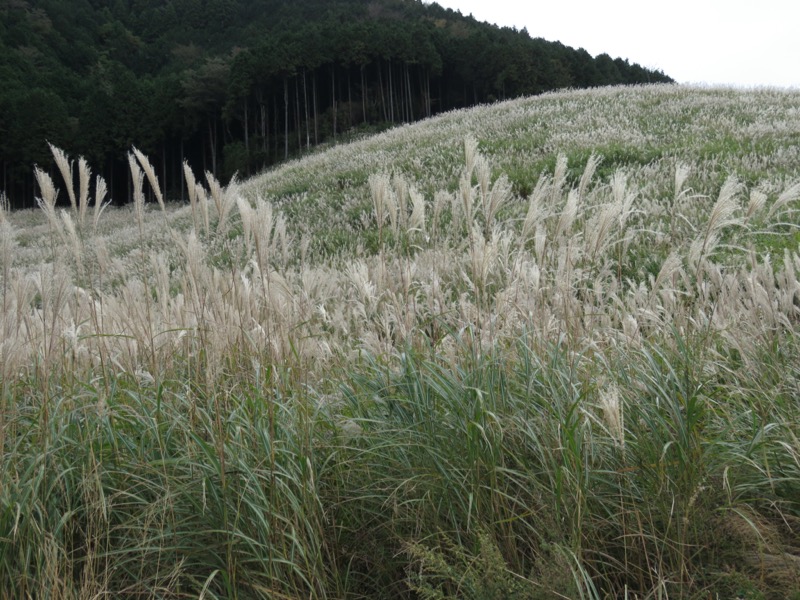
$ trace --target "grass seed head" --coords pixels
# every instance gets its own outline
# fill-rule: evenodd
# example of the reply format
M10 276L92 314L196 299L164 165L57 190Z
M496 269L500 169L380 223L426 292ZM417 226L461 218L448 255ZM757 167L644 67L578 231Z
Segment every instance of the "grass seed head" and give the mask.
M162 211L166 210L165 209L164 199L159 182L154 169L148 158L134 146L133 153L146 176L156 198Z
M63 151L52 144L49 144L53 157L65 183L73 212L76 213L78 212L73 180L73 163L69 160L67 156Z
M78 165L79 179L79 194L78 203L79 207L78 216L78 221L82 229L85 225L86 217L89 201L89 189L91 177L91 170L88 163L85 158L80 157Z

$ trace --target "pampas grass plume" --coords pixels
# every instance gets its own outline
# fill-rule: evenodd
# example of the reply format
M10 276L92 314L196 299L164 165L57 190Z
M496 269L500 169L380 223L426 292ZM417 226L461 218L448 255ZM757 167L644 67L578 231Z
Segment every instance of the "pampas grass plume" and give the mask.
M78 266L78 273L82 273L82 259L83 255L82 244L76 228L75 223L71 216L68 212L62 210L60 213L71 249L77 266Z
M93 219L93 226L96 231L98 226L100 217L110 202L111 201L105 202L105 198L107 193L107 186L105 181L99 174L96 178L95 191L95 197Z
M719 241L719 234L723 228L740 223L740 219L734 216L739 207L736 198L741 188L736 176L732 175L727 178L720 191L718 198L711 211L705 230L698 235L692 243L689 250L689 263L697 268L704 258L712 253Z
M37 203L44 212L51 227L59 232L58 221L55 209L58 191L55 187L51 177L37 166L34 171L36 180L38 184L41 196L37 198Z
M146 156L134 146L133 153L147 177L156 198L162 211L165 211L165 205L163 195L154 168Z
M73 163L69 160L67 156L63 151L52 144L48 144L57 166L63 178L66 185L67 191L73 211L73 212L78 213L77 202L74 190L73 177Z
M78 222L82 229L85 224L86 217L89 201L89 190L91 175L91 170L88 163L85 158L80 157L78 164L79 182Z
M144 173L138 164L134 155L129 152L128 157L129 166L132 176L134 209L137 221L141 230L144 223L144 205L145 199L143 189Z
M426 225L425 206L425 201L421 194L414 188L410 188L409 193L411 200L412 209L408 224L409 231L425 232Z
M771 206L767 216L768 219L783 209L787 205L797 200L800 196L800 180L783 191L779 196L775 203Z
M587 189L594 175L597 168L603 160L602 156L592 153L587 161L585 168L580 180L578 191L580 198L585 198Z
M183 171L189 197L193 221L194 226L196 230L199 230L199 224L198 219L199 217L197 205L197 196L196 179L192 170L187 161L184 161L183 166Z

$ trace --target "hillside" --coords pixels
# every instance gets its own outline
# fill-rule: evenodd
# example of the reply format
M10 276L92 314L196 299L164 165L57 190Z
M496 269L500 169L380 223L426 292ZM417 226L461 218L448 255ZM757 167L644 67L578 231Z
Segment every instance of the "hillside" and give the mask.
M177 182L185 159L226 182L235 171L244 176L328 141L338 141L359 131L376 131L458 108L567 87L670 81L667 76L606 55L596 56L508 29L501 29L418 0L306 0L290 2L279 0L149 0L100 2L85 0L0 0L0 163L2 187L14 207L33 205L32 166L49 161L48 141L85 157L102 173L117 204L131 201L125 154L133 144L147 153ZM169 187L169 194L180 194L180 187Z
M77 598L98 596L269 598L790 598L800 593L800 405L800 282L800 92L714 89L662 85L557 92L458 111L325 149L225 188L187 168L188 204L163 202L158 171L142 153L130 157L135 203L125 207L98 205L86 185L88 171L53 149L55 180L39 169L42 209L0 213L3 319L0 323L0 540L0 596Z

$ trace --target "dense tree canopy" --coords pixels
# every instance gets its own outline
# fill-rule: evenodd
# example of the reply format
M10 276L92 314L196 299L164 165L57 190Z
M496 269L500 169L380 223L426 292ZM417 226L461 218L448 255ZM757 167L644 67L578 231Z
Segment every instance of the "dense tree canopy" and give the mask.
M179 194L180 166L184 159L225 179L237 171L244 175L352 131L372 130L424 118L442 111L565 87L671 81L666 75L604 54L593 59L587 52L529 36L528 32L486 25L437 5L411 0L7 0L0 0L0 191L5 191L14 206L31 206L33 195L32 165L50 165L47 141L86 157L109 181L115 201L124 202L128 197L125 155L133 144L158 160L165 186L173 195Z

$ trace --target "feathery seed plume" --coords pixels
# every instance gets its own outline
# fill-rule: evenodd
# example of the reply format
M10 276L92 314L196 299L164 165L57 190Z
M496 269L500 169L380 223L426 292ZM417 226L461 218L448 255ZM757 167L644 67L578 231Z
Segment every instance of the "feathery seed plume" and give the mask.
M3 303L4 313L7 306L7 300L9 284L9 275L16 245L16 237L14 228L6 215L9 209L9 204L7 198L4 193L0 193L0 260L2 260L2 283ZM4 373L0 372L0 378Z
M36 180L38 184L41 196L36 199L39 206L43 211L52 229L61 233L55 209L56 201L58 192L50 176L37 166L34 171Z
M463 175L460 180L461 215L463 216L465 226L471 229L474 216L474 206L475 200L474 193L474 189L471 183L467 177Z
M183 168L184 176L187 187L191 208L194 226L196 230L199 230L198 213L197 204L196 179L187 161L184 161Z
M138 164L134 155L128 152L128 162L132 177L134 209L139 227L143 227L144 221L144 207L145 199L143 191L144 173Z
M636 196L636 192L628 192L628 179L624 171L618 169L612 176L611 182L612 192L617 213L619 220L619 226L620 230L624 230L628 219L632 211L632 206Z
M110 202L104 204L105 197L107 193L107 186L105 181L99 174L96 178L94 211L93 226L95 230L97 229L100 216Z
M683 163L678 163L675 168L674 183L674 199L676 200L689 191L682 189L692 169L687 165Z
M546 214L544 201L549 192L549 187L551 183L551 179L548 175L542 174L539 178L535 187L528 199L529 203L528 210L523 225L521 236L521 243L524 244L532 233L535 232L538 226L544 218Z
M734 215L738 208L736 198L741 186L734 174L727 178L721 189L717 200L712 209L705 229L693 240L689 250L689 263L697 269L704 259L711 254L719 241L719 234L722 229L740 222Z
M487 210L489 191L491 181L491 169L489 163L482 155L478 154L476 157L476 164L477 180L481 198L481 201L485 214Z
M613 202L605 205L587 224L586 229L586 246L589 253L594 261L605 251L610 233L616 221L620 210L620 206L618 202Z
M387 176L382 174L374 174L369 177L368 182L375 212L377 226L380 231L389 215L389 210L387 198L389 191L389 181Z
M464 139L465 167L464 174L471 186L472 176L475 168L477 152L477 147L478 145L476 140L470 136Z
M194 187L194 196L199 207L199 212L202 219L202 223L205 233L208 234L210 230L210 221L208 196L204 187L198 181Z
M585 198L587 189L594 175L597 168L603 159L602 156L592 153L587 161L584 171L580 180L578 193L580 198Z
M78 272L82 273L82 244L79 237L73 220L71 216L68 212L61 210L61 216L73 254L75 260L78 267Z
M434 198L432 223L431 228L433 236L438 237L440 227L441 217L445 207L452 203L453 197L446 192L440 190L435 193ZM453 219L455 219L455 215L453 215Z
M252 245L253 221L253 210L250 203L240 196L236 196L236 202L237 208L240 214L243 229L242 236L244 240L247 254L250 254Z
M209 193L217 210L218 215L221 215L223 210L223 192L221 184L211 172L206 171L205 176L208 186Z
M401 230L408 230L408 204L409 186L405 178L399 175L394 175L392 179L394 187L398 208L398 224Z
M672 250L664 261L658 274L651 284L651 292L653 296L658 293L666 282L672 279L675 274L679 271L682 265L682 260L680 255L677 250Z
M765 205L768 197L763 191L755 189L751 191L745 214L745 221L749 222L758 215Z
M225 229L230 212L236 200L238 184L235 174L227 187L223 188L217 179L210 173L206 171L206 178L218 212L217 232L222 233Z
M73 164L62 150L56 147L52 144L48 144L54 157L57 166L65 182L73 212L77 213L77 203L74 189L73 178Z
M557 224L555 237L559 238L563 235L567 235L571 230L577 215L579 198L576 190L571 190L568 195L566 203Z
M775 214L779 212L784 207L800 198L800 180L786 189L781 193L776 201L770 208L767 217L769 219Z
M408 222L409 231L416 231L424 233L425 229L425 202L421 194L417 190L412 187L409 190L412 206L412 211Z
M568 166L568 160L565 154L558 154L556 161L553 178L553 184L551 190L551 202L554 203L558 202L565 186Z
M165 205L164 200L157 176L153 167L148 158L140 151L135 147L133 147L133 153L141 166L142 169L146 175L162 211L165 211Z
M89 190L91 175L91 170L88 163L84 157L80 157L78 164L79 180L79 202L78 221L81 228L84 228L89 200Z
M619 391L615 385L600 390L600 406L603 412L603 416L609 431L612 435L615 441L620 447L624 447L625 443L624 416L624 410Z
M495 182L488 194L488 199L484 204L484 221L487 234L489 230L493 225L498 212L508 201L511 197L511 186L506 175L502 174Z

